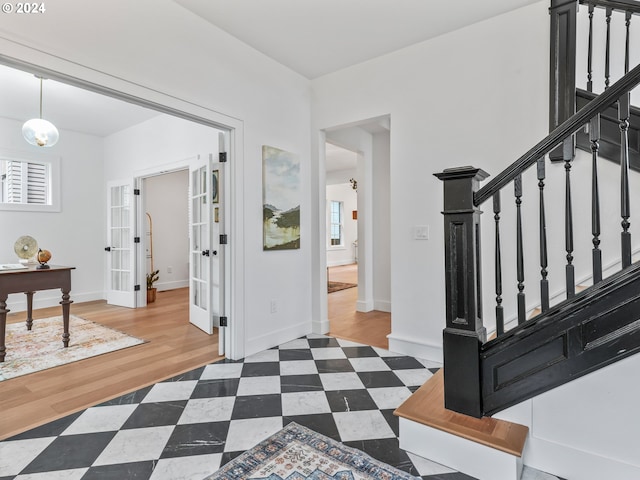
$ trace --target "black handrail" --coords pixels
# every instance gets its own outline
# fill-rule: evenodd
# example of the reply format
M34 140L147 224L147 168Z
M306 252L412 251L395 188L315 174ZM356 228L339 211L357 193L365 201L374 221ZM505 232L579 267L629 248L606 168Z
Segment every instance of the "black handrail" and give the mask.
M580 0L579 3L583 4L594 5L598 7L605 8L610 8L614 10L629 12L636 14L640 14L640 3L636 0Z
M595 116L603 112L623 95L629 92L640 83L640 65L638 65L609 88L556 128L546 137L490 181L474 195L474 205L479 206L520 175L540 158L548 153L564 140L581 128Z

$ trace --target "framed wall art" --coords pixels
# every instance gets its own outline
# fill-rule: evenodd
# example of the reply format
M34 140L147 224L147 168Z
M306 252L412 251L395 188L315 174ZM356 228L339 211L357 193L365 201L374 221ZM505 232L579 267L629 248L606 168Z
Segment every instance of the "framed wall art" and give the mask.
M277 148L264 145L262 149L263 171L263 250L287 250L300 248L300 162L297 155Z

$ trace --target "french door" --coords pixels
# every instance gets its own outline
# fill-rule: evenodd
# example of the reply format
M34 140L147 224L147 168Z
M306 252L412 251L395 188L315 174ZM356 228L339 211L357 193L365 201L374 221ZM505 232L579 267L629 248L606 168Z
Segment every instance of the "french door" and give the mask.
M104 249L107 253L107 304L136 308L135 276L136 243L134 243L135 221L135 213L133 181L122 181L107 183L107 245Z
M212 334L214 327L221 327L221 317L224 317L224 254L220 240L224 223L224 214L222 206L222 190L224 174L224 163L213 162L213 155L199 155L196 160L190 164L190 180L189 184L190 198L189 214L190 276L189 282L190 292L189 317L190 322L207 333ZM219 328L220 342L224 350L224 328Z

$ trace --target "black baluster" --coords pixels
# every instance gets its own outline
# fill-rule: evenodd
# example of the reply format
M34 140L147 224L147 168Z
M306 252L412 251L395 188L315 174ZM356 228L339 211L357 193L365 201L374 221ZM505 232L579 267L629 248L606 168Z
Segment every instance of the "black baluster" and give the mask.
M545 185L544 181L545 177L545 159L544 157L537 160L537 174L539 190L539 230L540 252L541 278L540 282L541 302L541 311L544 312L549 309L549 284L547 278L548 273L547 268L548 265L547 252L546 219L545 214L544 189Z
M523 248L522 217L521 211L522 195L522 176L518 175L514 180L514 191L516 200L515 200L517 212L517 282L518 293L517 297L518 323L520 324L526 321L524 282L524 271Z
M600 205L599 198L598 167L597 169L600 133L600 116L598 115L591 120L589 126L589 133L591 145L592 157L592 225L593 245L592 256L593 278L593 284L599 283L602 279L602 258L599 246L601 242L599 238L601 232L600 227Z
M591 5L590 3L588 13L589 11L589 27L588 48L587 71L587 91L591 92L593 91L592 72L592 64L593 42L593 18L595 7L592 3Z
M496 333L498 337L504 333L504 313L502 303L502 282L501 259L500 231L499 227L501 207L500 202L500 190L493 195L493 208L495 224L495 280L496 302Z
M571 162L573 157L573 153L570 145L565 142L563 155L565 164L565 242L567 254L566 256L567 264L565 269L566 273L566 282L567 298L575 297L575 275L573 262L573 224L570 175L571 169Z
M629 66L630 44L629 46L630 38L630 25L632 16L632 12L628 11L627 10L625 20L626 31L625 52L625 74L629 72Z
M630 224L629 220L630 214L629 168L629 145L628 134L630 111L630 93L626 93L619 99L619 125L621 133L620 156L621 154L621 213L622 221L621 223L623 230L621 234L621 245L622 267L625 268L631 264L631 235L629 231Z
M608 7L606 10L606 41L605 64L605 90L609 87L610 81L610 26L611 22L612 8Z

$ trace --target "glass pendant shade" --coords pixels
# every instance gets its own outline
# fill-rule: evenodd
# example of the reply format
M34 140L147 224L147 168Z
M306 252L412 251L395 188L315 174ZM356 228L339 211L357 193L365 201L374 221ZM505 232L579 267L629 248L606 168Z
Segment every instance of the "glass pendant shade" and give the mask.
M42 87L43 79L40 77L40 118L36 118L26 121L22 128L23 138L32 145L42 147L51 147L56 144L59 138L59 133L56 127L50 122L42 118Z
M24 137L27 142L35 146L44 147L50 147L56 144L59 138L59 133L56 127L48 121L40 118L36 118L26 121L22 128L22 132Z

